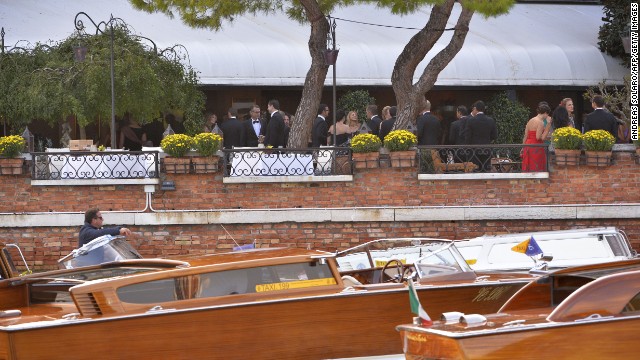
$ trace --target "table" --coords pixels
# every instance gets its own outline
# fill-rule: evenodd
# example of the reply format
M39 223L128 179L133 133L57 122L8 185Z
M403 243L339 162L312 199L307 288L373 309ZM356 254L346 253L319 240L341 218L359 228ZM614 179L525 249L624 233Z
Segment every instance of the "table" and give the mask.
M84 154L80 152L74 153L64 153L63 149L47 149L47 152L60 153L55 155L48 155L50 179L102 179L125 178L147 178L154 175L155 167L155 160L153 154L146 154L136 155L119 152L114 152L106 151L102 154L90 153Z
M313 161L312 154L270 152L261 150L262 151L254 151L236 152L232 154L231 163L231 176L302 176L314 174Z
M520 162L513 161L509 159L503 158L492 158L491 163L493 170L497 172L517 172L520 168L522 163Z

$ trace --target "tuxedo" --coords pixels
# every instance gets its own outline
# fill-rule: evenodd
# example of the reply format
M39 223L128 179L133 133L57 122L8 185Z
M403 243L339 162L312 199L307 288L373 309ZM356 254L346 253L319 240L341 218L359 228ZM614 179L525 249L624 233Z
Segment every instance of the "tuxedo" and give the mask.
M449 143L453 145L461 145L465 144L464 137L464 131L466 126L467 116L464 116L457 120L453 121L450 127L449 134Z
M392 117L392 118L382 121L380 125L380 130L378 135L382 142L384 143L384 137L389 134L392 130L395 123L396 117Z
M326 121L322 116L317 116L314 122L312 129L312 147L316 148L322 146L326 146L327 144L328 130L328 126Z
M585 133L591 130L599 130L597 129L605 130L609 132L617 139L618 127L618 122L613 114L601 108L597 108L590 114L586 118L584 124L584 131Z
M249 119L244 121L243 123L245 135L245 147L257 147L259 142L258 141L258 135L265 135L267 127L266 122L261 119L255 119L260 125L260 130L258 134L256 134L253 123L253 119Z
M284 147L286 146L285 142L284 142L285 128L284 120L277 109L271 116L267 126L265 141L266 146L272 146L273 148Z
M245 144L245 132L243 123L239 119L235 118L229 118L222 122L220 126L223 133L223 147L226 149L230 149L234 147L243 147Z
M497 139L497 128L494 119L482 113L477 113L474 117L469 117L466 121L466 129L463 131L466 144L475 145L487 145ZM490 161L491 155L491 150L479 148L478 149L474 149L472 153L467 154L467 158L477 165L481 171L488 172L491 170L491 165Z
M372 134L378 136L379 132L380 125L382 121L380 117L378 115L374 115L371 119L367 120L367 124L372 131Z
M427 112L418 117L417 122L417 129L418 145L439 145L441 137L442 131L441 125L439 119L437 118L429 112Z
M481 112L476 115L467 119L466 124L466 128L464 131L465 144L475 145L476 144L489 144L497 139L497 129L495 120Z

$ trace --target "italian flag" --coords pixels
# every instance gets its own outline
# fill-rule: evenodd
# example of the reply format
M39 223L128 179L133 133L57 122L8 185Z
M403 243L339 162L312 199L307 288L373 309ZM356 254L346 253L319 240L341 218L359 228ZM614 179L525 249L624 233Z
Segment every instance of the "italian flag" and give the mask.
M417 315L420 319L421 325L426 326L431 326L433 323L429 316L426 312L421 305L416 291L412 280L409 280L409 294L411 310L413 314Z

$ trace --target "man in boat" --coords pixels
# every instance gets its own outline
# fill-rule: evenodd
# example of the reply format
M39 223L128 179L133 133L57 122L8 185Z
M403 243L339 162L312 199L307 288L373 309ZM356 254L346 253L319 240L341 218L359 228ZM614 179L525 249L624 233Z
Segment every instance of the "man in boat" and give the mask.
M106 235L122 235L127 236L131 235L131 231L127 228L123 227L119 227L103 228L103 218L99 209L97 208L93 208L85 211L85 221L79 232L79 239L78 248L101 236Z

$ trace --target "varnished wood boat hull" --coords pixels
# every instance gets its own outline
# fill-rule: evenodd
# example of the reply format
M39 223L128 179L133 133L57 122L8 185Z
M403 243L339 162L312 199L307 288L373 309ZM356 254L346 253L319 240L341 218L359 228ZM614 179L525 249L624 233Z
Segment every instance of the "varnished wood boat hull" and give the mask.
M406 359L413 360L433 358L442 359L602 359L632 359L638 357L637 342L637 334L640 330L640 317L606 322L574 324L566 326L551 327L541 330L520 331L511 333L453 339L435 334L401 329L400 334Z
M9 359L85 359L89 358L110 359L128 358L179 359L245 359L252 358L275 359L319 359L378 355L400 353L403 347L397 340L396 325L411 318L407 289L396 289L365 292L347 292L342 294L192 309L90 320L81 320L74 324L54 325L50 327L8 331L0 328L0 347L8 343L14 353L13 357L4 356ZM424 288L419 291L420 301L432 317L439 317L442 312L462 309L467 312L487 313L494 312L516 291L522 286L523 282L435 288Z

